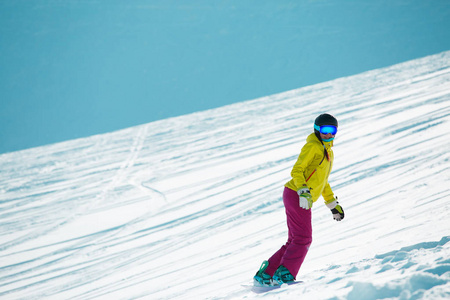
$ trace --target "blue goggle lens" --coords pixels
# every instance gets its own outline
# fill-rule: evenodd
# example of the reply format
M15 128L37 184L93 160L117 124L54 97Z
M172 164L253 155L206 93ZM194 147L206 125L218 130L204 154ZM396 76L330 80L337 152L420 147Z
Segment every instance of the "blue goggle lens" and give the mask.
M337 127L332 125L328 125L320 126L314 125L315 129L319 131L321 133L325 135L331 133L332 135L336 135L337 131Z

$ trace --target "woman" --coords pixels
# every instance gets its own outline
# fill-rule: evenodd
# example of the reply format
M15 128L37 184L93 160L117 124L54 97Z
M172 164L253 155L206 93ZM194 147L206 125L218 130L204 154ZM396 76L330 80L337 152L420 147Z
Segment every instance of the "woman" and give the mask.
M322 114L315 119L314 126L314 132L309 135L291 172L292 179L285 184L283 199L287 216L288 240L268 261L263 262L254 279L256 285L279 285L294 281L303 262L312 241L311 209L314 202L322 195L326 205L331 211L335 220L340 221L344 218L344 211L338 203L328 182L328 177L331 171L334 157L332 149L334 138L337 132L338 122L331 114Z

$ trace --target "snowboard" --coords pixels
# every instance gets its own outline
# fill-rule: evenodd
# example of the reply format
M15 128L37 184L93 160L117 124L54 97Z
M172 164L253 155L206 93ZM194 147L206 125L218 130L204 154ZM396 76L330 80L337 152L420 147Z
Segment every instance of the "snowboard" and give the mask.
M257 294L264 293L274 290L282 289L286 288L291 285L295 285L303 282L301 281L292 281L294 282L286 283L281 285L269 286L256 286L252 284L241 285L244 287L248 289Z

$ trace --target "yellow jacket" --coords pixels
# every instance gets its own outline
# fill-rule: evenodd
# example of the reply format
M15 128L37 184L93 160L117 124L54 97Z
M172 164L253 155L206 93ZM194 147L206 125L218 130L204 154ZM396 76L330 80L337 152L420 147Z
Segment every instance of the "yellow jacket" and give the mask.
M333 192L328 182L328 177L331 171L334 159L334 155L332 150L333 142L323 142L323 145L313 132L307 138L307 142L303 147L297 161L294 166L291 172L292 179L284 185L291 190L298 191L303 185L307 185L311 193L312 198L314 203L322 195L326 204L333 202L335 200ZM328 157L325 155L324 148L327 151Z

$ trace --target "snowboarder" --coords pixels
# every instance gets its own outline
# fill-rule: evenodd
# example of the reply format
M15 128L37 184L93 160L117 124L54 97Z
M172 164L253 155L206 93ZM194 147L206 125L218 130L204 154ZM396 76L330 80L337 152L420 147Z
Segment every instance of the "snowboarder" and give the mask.
M264 261L254 277L255 285L277 285L294 282L312 241L311 209L314 202L322 195L326 205L330 209L335 220L340 222L344 217L344 212L333 192L328 182L328 177L331 171L334 157L332 149L334 138L337 132L338 122L331 114L321 114L314 121L314 132L309 135L291 172L292 179L285 184L283 199L287 217L288 235L287 243L271 256L268 261Z

